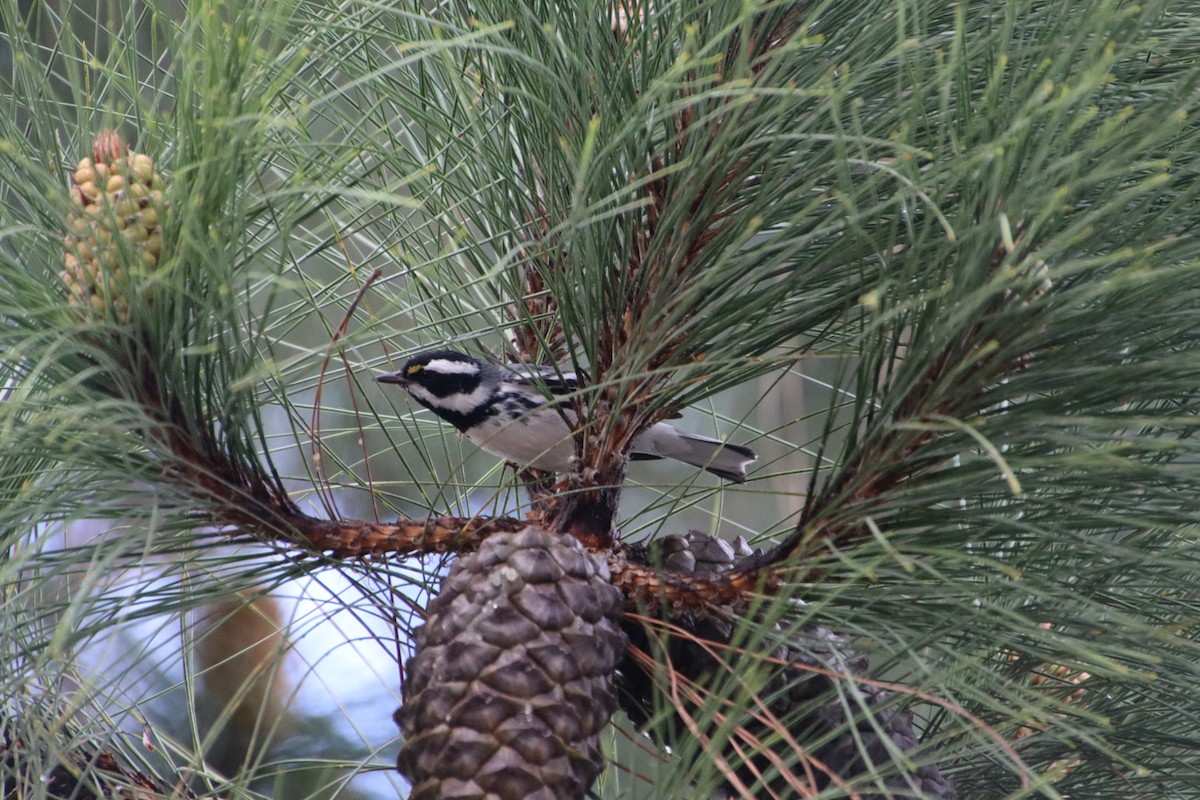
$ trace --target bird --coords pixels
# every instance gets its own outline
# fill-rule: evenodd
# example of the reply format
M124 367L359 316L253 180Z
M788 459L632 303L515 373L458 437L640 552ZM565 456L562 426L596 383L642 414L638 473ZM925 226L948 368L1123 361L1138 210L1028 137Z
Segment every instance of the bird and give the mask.
M569 421L575 417L574 403L565 397L585 387L575 374L544 365L502 364L481 360L456 351L439 349L420 353L409 359L400 371L375 376L379 383L399 385L418 403L448 423L483 450L518 465L557 473L570 472L576 449ZM707 471L733 483L744 483L747 477L746 467L758 459L754 451L746 447L688 433L665 423L656 423L635 436L630 448L631 460L673 459Z

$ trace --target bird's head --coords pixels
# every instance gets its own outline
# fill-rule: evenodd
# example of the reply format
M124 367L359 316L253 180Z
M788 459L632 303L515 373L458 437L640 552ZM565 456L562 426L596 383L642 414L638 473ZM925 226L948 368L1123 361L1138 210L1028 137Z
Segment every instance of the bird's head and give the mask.
M454 423L461 417L471 415L486 404L495 388L496 379L487 364L465 354L447 350L435 350L419 354L410 359L400 371L376 376L377 382L401 385L416 401Z

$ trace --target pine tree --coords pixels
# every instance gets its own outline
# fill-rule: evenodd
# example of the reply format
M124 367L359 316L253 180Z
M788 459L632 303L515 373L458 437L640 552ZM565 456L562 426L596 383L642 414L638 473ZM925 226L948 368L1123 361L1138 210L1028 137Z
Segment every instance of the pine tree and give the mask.
M1200 8L1183 2L649 2L295 3L73 4L0 2L0 783L4 797L197 796L444 797L1198 798L1196 535L1200 518L1200 245L1196 242ZM372 378L437 345L494 360L555 364L588 377L574 401L577 468L561 476L495 463ZM342 614L362 622L361 652L389 658L397 694L321 719L293 691L290 649L326 648ZM639 430L684 414L680 425L751 446L761 455L745 485L625 458ZM325 602L288 624L279 597L336 580ZM400 740L356 745L346 731L388 725L394 710ZM349 779L370 764L392 776L386 788Z

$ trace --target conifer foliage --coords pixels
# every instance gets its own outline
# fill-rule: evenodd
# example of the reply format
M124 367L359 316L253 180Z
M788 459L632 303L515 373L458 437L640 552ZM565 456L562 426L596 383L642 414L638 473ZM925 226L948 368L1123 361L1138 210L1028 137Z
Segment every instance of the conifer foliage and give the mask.
M210 605L338 576L337 610L377 624L363 649L387 659L404 697L370 705L401 729L395 790L420 798L1200 798L1198 568L1200 421L1200 161L1200 8L1184 2L823 2L819 0L399 3L202 0L191 5L0 1L0 786L5 797L359 795L327 770L354 771L366 757L333 734L293 738L303 701L250 718L241 772L221 776L207 759L193 654ZM438 422L372 380L432 346L576 372L584 386L567 397L577 457L565 475L510 469L453 442ZM630 443L647 426L678 416L760 453L744 486L629 462ZM153 623L173 636L102 661ZM320 739L330 752L288 751Z

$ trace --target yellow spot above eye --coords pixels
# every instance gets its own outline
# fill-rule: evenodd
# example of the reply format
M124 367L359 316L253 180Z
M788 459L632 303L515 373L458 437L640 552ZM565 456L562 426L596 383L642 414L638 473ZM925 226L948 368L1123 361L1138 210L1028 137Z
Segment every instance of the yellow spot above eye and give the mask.
M412 376L418 373L422 370L423 366L419 364L415 364L410 366L406 369L406 373L410 376Z

